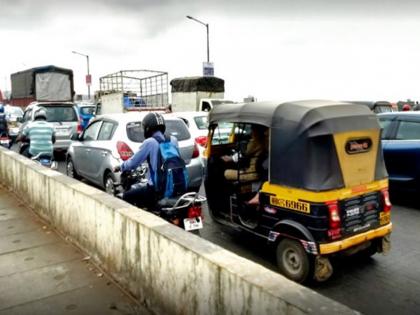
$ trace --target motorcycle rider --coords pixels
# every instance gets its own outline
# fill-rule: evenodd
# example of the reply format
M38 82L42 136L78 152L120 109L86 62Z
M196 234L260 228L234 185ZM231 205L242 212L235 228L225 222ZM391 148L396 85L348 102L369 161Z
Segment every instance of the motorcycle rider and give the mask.
M28 152L22 154L29 157L35 156L41 153L50 156L52 159L53 155L53 145L55 142L55 134L53 126L51 123L47 122L47 115L45 109L41 108L34 113L34 121L30 122L22 131L22 136L18 138L21 141L25 141L25 138L29 140L29 148Z
M149 167L147 183L138 185L123 193L123 200L135 205L148 208L155 204L159 195L155 188L157 187L157 170L160 152L159 145L157 138L164 140L164 133L166 129L165 121L162 115L155 112L149 113L143 118L142 123L145 139L138 150L131 158L114 168L114 172L123 171L121 172L134 170L144 162L147 161ZM175 137L171 136L171 141L178 149L178 143Z
M8 125L6 116L5 111L4 105L0 103L0 136L2 135L9 136L8 129Z

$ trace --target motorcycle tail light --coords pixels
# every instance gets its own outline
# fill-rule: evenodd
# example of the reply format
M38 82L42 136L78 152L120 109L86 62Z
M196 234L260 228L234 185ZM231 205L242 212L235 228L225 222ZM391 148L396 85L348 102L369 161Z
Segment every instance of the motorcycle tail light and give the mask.
M192 158L196 158L199 157L199 151L196 143L194 143L194 147L193 151Z
M188 210L188 215L187 213L188 218L195 218L201 216L202 216L202 211L201 206L191 206Z
M126 143L122 141L118 141L117 144L117 148L118 154L119 154L121 159L124 161L128 160L133 154L133 152L130 148Z
M383 189L381 192L382 199L383 203L383 211L386 212L390 212L392 207L391 201L390 203L389 193L387 189Z

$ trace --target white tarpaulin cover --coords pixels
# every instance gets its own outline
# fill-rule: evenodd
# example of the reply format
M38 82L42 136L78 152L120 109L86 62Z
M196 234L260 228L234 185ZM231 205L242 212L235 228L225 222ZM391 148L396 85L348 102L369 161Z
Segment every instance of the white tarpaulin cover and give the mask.
M37 73L35 78L36 96L37 100L44 101L71 101L72 97L71 92L71 85L70 80L68 74L64 74L55 72L48 72L44 73Z

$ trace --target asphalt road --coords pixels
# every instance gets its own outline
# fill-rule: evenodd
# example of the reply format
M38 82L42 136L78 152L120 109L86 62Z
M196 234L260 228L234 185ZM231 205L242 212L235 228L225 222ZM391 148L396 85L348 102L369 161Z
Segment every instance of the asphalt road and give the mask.
M405 196L399 196L395 199L392 211L392 221L394 225L392 236L392 248L388 255L377 254L370 258L347 257L333 260L334 275L325 283L311 283L308 287L365 314L420 314L420 206L410 201L405 200ZM241 232L231 230L212 221L208 214L204 218L205 226L201 233L202 237L225 248L275 271L277 270L274 255L264 241L260 241Z
M363 259L355 257L349 257L333 260L334 275L325 283L313 283L307 286L318 292L365 314L420 314L420 202L415 202L415 196L396 195L391 192L391 201L393 202L392 217L394 228L392 235L392 249L386 257L378 253L371 258ZM272 270L276 270L275 258L266 243L243 233L220 225L212 221L206 208L204 214L204 227L201 233L202 237L239 255L254 261ZM65 174L65 164L62 157L57 157L61 160L59 164L59 170Z

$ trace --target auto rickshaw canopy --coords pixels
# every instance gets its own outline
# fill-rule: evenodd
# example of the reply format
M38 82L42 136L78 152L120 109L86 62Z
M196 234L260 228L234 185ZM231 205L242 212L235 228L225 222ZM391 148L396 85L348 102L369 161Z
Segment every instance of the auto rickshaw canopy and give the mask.
M316 191L321 191L341 188L345 186L333 135L348 132L368 130L377 130L379 135L380 127L376 115L363 105L332 101L320 100L309 100L283 103L277 102L257 102L237 104L223 104L213 109L209 115L209 126L222 122L259 124L270 128L269 157L269 183ZM372 146L377 148L374 175L374 180L386 178L387 174L384 164L379 136L370 140L378 145Z

